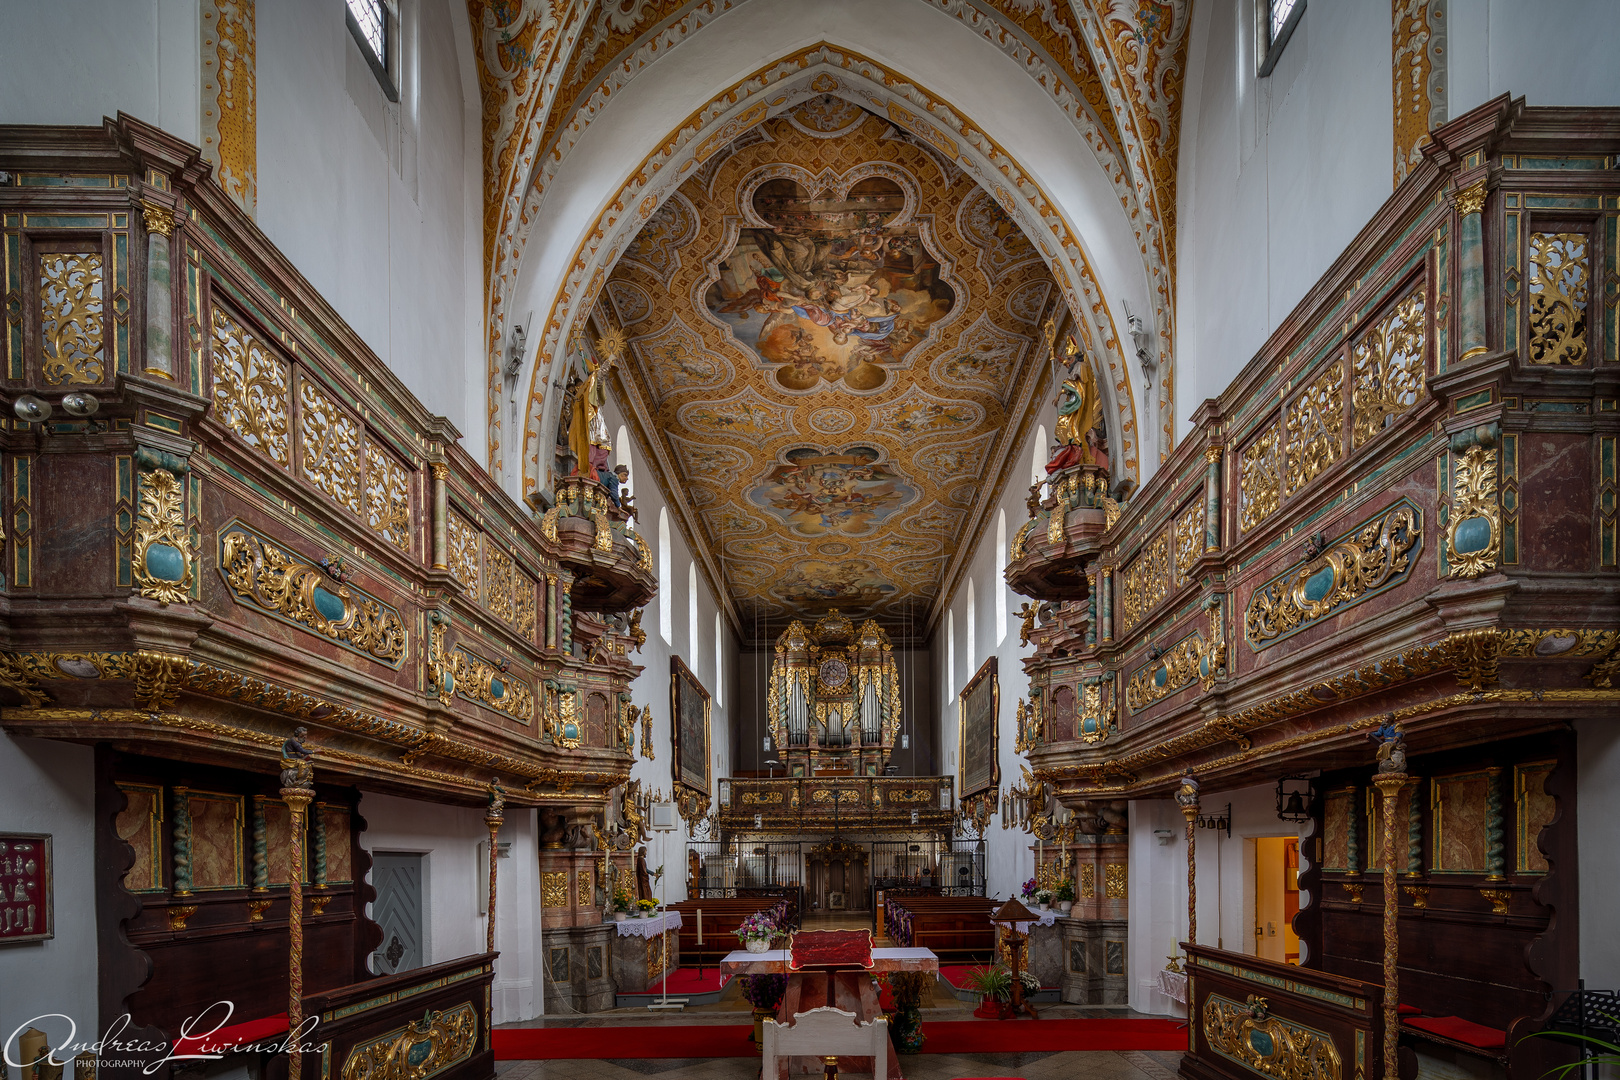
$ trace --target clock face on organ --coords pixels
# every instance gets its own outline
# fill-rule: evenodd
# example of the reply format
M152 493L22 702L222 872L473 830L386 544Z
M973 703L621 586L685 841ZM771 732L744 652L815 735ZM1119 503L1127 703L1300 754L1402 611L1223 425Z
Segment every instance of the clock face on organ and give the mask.
M834 657L826 660L821 664L818 670L818 681L821 686L830 689L835 689L848 684L849 672L846 662L840 658Z

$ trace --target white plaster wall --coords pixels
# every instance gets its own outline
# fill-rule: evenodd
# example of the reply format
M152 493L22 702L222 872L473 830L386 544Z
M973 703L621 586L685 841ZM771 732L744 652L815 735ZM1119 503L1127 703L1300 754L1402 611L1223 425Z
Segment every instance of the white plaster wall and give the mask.
M640 754L641 736L638 724L632 779L641 781L643 792L659 792L668 800L673 790L673 754L671 732L671 656L679 656L712 694L716 694L714 620L718 605L700 568L698 576L698 640L690 641L688 567L692 561L691 550L677 525L674 508L670 507L671 581L659 581L660 596L647 605L641 624L648 638L640 653L631 658L645 669L629 686L635 706L652 706L654 759L649 761ZM721 674L724 684L723 702L716 704L711 697L711 776L714 781L731 775L733 746L732 717L746 714L746 706L740 708L739 647L728 618L722 615ZM654 891L668 903L686 899L685 870L688 829L678 816L676 829L653 831L647 842L648 871L664 866L667 872ZM667 503L644 462L644 449L630 439L630 486L639 519L635 527L652 552L655 570L659 565L658 516ZM659 598L665 596L672 605L672 641L666 644L659 632ZM618 403L610 398L603 412L609 431L616 434L622 422ZM711 798L717 797L717 789L711 786Z
M37 0L0 0L0 124L97 125L120 110L195 144L199 142L199 6L196 0L83 0L73 3L44 3Z
M487 895L486 871L478 859L478 844L489 839L481 808L451 806L381 794L363 793L359 811L368 825L360 840L368 852L387 851L423 854L424 964L434 964L485 951L487 918L479 913L480 896ZM495 943L500 954L495 966L493 1001L496 1023L531 1019L542 1012L543 987L536 975L540 956L538 854L536 815L533 810L509 807L498 839L510 844L509 857L499 861Z
M942 772L955 778L960 798L960 739L958 694L991 654L997 657L999 687L998 752L1002 791L1020 783L1028 760L1015 752L1017 701L1028 698L1030 681L1022 662L1034 649L1020 644L1021 619L1013 614L1027 599L1005 588L1002 574L1008 555L996 545L996 510L1006 512L1008 544L1028 518L1026 502L1033 448L1039 425L1054 431L1055 407L1048 402L1031 425L1024 441L1013 452L1006 488L987 516L983 534L963 541L976 546L967 575L958 585L947 610L954 618L940 614L931 641L934 678L939 691L938 759ZM1034 871L1033 835L1015 828L1003 829L999 809L986 832L987 894L1004 897L1014 895ZM975 582L974 654L968 655L967 580ZM955 624L955 683L948 665L947 628ZM1005 639L997 645L998 624L1006 627Z
M481 461L484 371L482 353L469 352L468 324L481 318L466 289L466 200L480 197L466 188L476 141L465 138L464 83L455 27L466 22L465 6L449 0L404 0L401 6L402 73L399 104L388 102L345 23L344 5L330 0L277 0L257 7L258 225L332 306L430 409L451 418Z
M1394 187L1390 4L1378 0L1337 0L1308 6L1270 77L1256 77L1255 18L1263 0L1202 0L1194 5L1178 177L1178 424L1181 431L1200 402L1223 391L1390 195ZM1535 106L1618 105L1620 90L1611 59L1620 47L1620 28L1611 0L1448 0L1448 115L1456 117L1505 92Z
M1620 985L1620 934L1614 914L1615 898L1620 895L1620 804L1620 730L1610 721L1586 720L1576 722L1577 770L1577 841L1581 857L1579 866L1580 930L1580 975L1591 988L1614 988Z
M0 818L6 831L52 834L55 936L43 942L0 946L0 1040L32 1025L47 1034L51 1047L59 1047L77 1031L76 1042L93 1041L99 1027L97 989L98 956L95 904L93 815L94 804L93 749L75 744L10 736L0 731ZM15 1043L5 1043L11 1061L18 1061ZM62 1015L35 1019L53 1013Z

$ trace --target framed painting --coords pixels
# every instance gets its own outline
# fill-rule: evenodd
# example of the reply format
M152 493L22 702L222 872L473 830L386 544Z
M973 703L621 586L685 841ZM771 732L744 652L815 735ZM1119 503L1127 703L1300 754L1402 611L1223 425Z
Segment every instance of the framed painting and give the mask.
M679 657L671 657L671 687L673 758L673 777L677 790L683 786L706 798L711 794L710 755L710 694Z
M960 786L959 799L964 800L999 786L999 771L997 725L999 710L999 693L997 659L993 656L988 658L959 694L959 726Z

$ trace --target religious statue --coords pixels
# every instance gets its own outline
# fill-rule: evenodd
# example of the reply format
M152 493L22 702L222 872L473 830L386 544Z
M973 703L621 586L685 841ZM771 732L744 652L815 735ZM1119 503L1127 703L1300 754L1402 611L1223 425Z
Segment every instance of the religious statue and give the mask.
M1108 455L1093 430L1101 419L1101 397L1091 365L1082 358L1078 361L1078 368L1071 366L1069 370L1070 377L1062 384L1057 401L1058 418L1055 432L1058 449L1047 465L1048 474L1078 465L1087 464L1108 468ZM1072 358L1079 350L1071 336L1066 349L1066 355Z
M635 852L635 873L637 885L637 899L653 899L653 895L646 860L646 848L642 847Z
M1182 808L1196 810L1199 805L1199 782L1189 774L1182 777L1175 799Z
M1028 646L1038 612L1038 608L1027 600L1015 614L1022 619L1020 630L1020 645Z
M596 343L603 359L594 363L588 351L583 357L585 376L576 388L569 428L569 448L575 458L575 473L595 477L605 470L610 450L609 434L600 410L606 399L605 378L614 361L620 357L624 347L623 331L611 330Z
M308 735L307 727L298 726L284 742L282 748L280 783L282 787L307 788L313 785L313 752L303 745Z
M551 808L541 808L539 815L541 833L540 837L542 850L557 850L563 847L567 824L561 814Z
M1380 774L1404 774L1406 770L1406 756L1404 746L1404 732L1398 723L1394 721L1393 714L1388 714L1378 728L1371 733L1369 737L1378 744L1376 751L1377 769Z
M488 816L499 818L504 813L505 799L505 793L498 776L492 778L489 788Z
M633 651L639 654L647 639L647 635L641 626L644 608L637 608L629 615L627 635L631 639Z

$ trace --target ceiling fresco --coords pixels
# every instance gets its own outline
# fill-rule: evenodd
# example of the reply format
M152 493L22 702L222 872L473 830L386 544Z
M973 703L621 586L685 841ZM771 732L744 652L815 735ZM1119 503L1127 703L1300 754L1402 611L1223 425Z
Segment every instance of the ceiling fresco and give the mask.
M887 121L836 96L812 97L751 130L690 175L626 249L604 287L597 321L622 330L630 342L620 381L635 414L648 418L690 535L710 550L747 637L766 639L789 618L817 618L833 607L856 619L875 617L898 639L920 636L967 523L990 492L978 479L999 462L1023 418L1008 413L1044 372L1039 329L1061 298L1039 253L996 202L953 164Z
M467 0L482 100L485 291L489 388L488 464L498 475L502 469L501 447L522 433L505 431L501 409L505 335L525 245L554 176L610 100L663 56L747 0ZM1175 167L1192 0L924 0L1014 60L1071 120L1077 136L1095 153L1133 227L1155 298L1152 314L1158 333L1160 415L1170 417L1174 391L1173 351ZM801 111L793 125L819 135L835 134L856 123L847 104L831 98L819 111ZM1165 419L1158 452L1167 453L1174 435ZM701 172L712 177L719 155L706 159Z

